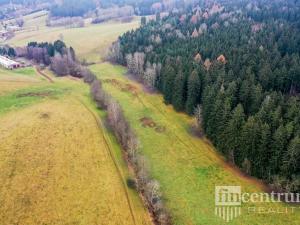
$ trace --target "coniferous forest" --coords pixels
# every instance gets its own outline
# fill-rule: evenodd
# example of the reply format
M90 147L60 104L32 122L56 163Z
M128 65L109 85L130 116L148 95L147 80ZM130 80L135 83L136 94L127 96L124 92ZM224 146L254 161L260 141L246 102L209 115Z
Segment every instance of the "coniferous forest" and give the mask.
M128 67L129 71L145 84L160 91L163 95L166 104L172 104L177 111L182 111L198 117L204 133L227 159L239 167L247 174L262 179L272 185L274 189L284 189L290 191L300 191L300 56L300 0L278 0L274 1L260 0L255 1L251 0L241 1L225 0L218 3L209 1L202 1L182 10L174 10L167 15L157 14L155 18L150 19L143 17L141 21L142 25L139 29L126 33L112 46L110 59Z

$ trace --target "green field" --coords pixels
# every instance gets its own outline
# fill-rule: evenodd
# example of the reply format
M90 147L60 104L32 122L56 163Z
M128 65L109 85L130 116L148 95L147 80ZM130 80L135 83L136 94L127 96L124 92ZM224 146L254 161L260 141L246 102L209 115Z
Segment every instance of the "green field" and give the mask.
M113 225L117 224L132 225L151 225L151 219L141 200L136 192L128 188L126 184L126 179L132 176L123 160L120 148L111 132L105 127L99 118L105 118L105 113L96 109L95 105L90 98L89 87L80 80L72 77L57 78L48 70L43 71L52 79L52 83L40 75L34 67L11 70L0 69L0 167L1 171L0 180L2 187L0 194L0 224L90 224ZM122 33L138 26L137 20L127 24L112 22L75 29L57 28L50 28L45 26L46 12L39 12L24 17L25 21L24 30L17 32L15 37L7 42L14 46L24 46L30 41L53 41L62 37L66 43L74 47L79 58L94 61L99 61L112 40Z
M174 220L174 224L179 225L222 224L225 222L214 215L215 209L215 186L232 185L241 185L244 192L263 192L264 186L256 180L244 176L237 170L227 165L223 158L216 153L215 149L209 144L208 140L195 137L190 132L190 128L194 120L182 113L176 113L173 108L164 104L162 96L158 94L151 94L144 91L142 86L124 75L127 71L123 67L111 65L107 63L102 64L94 65L90 67L104 83L104 87L122 106L126 116L139 137L141 144L141 153L147 158L152 176L160 182L164 197L168 207L171 211ZM248 207L258 206L261 207L270 207L282 210L291 206L273 203L255 205L246 205L242 207L243 215L227 224L245 225L262 224L299 224L300 214L297 210L293 213L283 214L276 213L266 214L255 214L247 212ZM141 122L141 118L151 118L157 127L162 127L166 128L162 131L149 127L144 127Z
M26 46L28 42L33 41L39 41L37 42L47 41L51 42L62 38L67 45L74 47L79 58L92 62L97 62L101 60L111 42L117 39L119 35L129 30L137 28L139 25L139 19L135 18L131 23L123 23L111 21L102 24L92 25L91 26L90 21L86 21L86 26L82 28L49 27L45 26L47 15L45 12L39 12L34 14L24 17L25 22L24 26L24 30L16 33L16 36L6 42L4 42L13 46Z
M0 201L8 204L0 206L0 224L55 224L58 219L64 224L134 224L133 217L136 225L151 224L150 219L136 192L124 187L125 179L131 175L124 161L119 147L113 135L103 124L105 113L97 109L90 99L88 86L79 80L68 78L56 78L47 71L54 81L53 85L49 83L32 68L13 71L0 70L0 139L0 151L0 168L2 172L0 180L4 184L0 196ZM74 47L80 58L99 63L90 67L103 82L105 89L120 102L127 118L137 134L141 144L141 153L146 157L151 175L159 181L166 204L172 216L175 225L210 225L229 224L240 225L299 224L300 216L299 210L294 213L281 214L277 213L248 213L246 208L255 205L243 205L242 216L228 223L214 215L215 209L214 195L215 185L241 185L244 192L263 192L265 187L259 181L245 176L236 169L228 165L205 138L201 139L193 135L190 129L195 120L182 113L175 112L171 106L166 106L161 95L148 93L140 84L126 77L126 69L122 67L100 62L109 44L125 31L136 28L139 24L137 19L130 23L124 24L113 22L71 29L45 27L46 12L39 12L25 17L25 30L18 33L7 43L17 46L25 45L30 41L51 41L63 37L66 44ZM281 210L291 206L272 203L254 206L269 207ZM146 118L156 125L152 128L142 122ZM103 119L95 122L93 114ZM51 115L45 122L40 119L47 115ZM110 149L114 159L107 156ZM132 218L129 205L135 214ZM16 152L16 147L26 150ZM48 176L45 183L45 172ZM129 202L125 194L129 194Z

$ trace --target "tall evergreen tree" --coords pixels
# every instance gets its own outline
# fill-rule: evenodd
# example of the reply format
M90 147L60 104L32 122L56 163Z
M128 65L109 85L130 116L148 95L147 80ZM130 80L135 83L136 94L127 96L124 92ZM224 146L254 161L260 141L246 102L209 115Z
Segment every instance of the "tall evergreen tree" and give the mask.
M233 162L235 161L236 153L240 150L241 138L241 131L243 126L245 122L245 116L243 107L240 103L233 111L230 119L224 132L223 138L224 144L223 151Z
M179 69L174 82L173 94L172 103L174 107L177 111L180 111L184 109L185 85L185 78L181 68L179 68Z
M175 71L173 67L170 62L166 64L163 73L163 89L164 99L167 104L169 104L172 102L173 94L174 79L175 75Z
M188 82L187 92L186 109L187 113L191 115L191 113L192 115L197 104L200 100L201 95L200 90L201 92L201 82L198 74L196 70L194 70L189 77Z

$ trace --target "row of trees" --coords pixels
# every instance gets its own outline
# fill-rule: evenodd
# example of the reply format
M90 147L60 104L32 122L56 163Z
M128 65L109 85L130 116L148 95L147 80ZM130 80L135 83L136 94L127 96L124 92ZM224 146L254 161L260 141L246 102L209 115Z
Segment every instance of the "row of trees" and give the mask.
M14 48L7 46L3 46L5 47L0 47L0 55L8 56L10 57L14 57L16 56L16 52L15 52Z
M172 13L167 17L163 18L157 17L155 21L144 22L141 28L125 33L112 48L113 55L112 59L127 66L130 72L145 82L147 76L151 78L149 83L162 92L166 103L173 105L176 110L186 112L192 116L197 108L197 116L206 134L220 151L231 161L243 169L249 174L266 180L276 187L294 191L300 191L300 152L299 148L300 126L300 101L299 97L300 87L300 31L299 20L295 19L300 12L300 3L293 1L278 1L272 4L262 0L256 5L251 1L237 2L228 0L224 11L208 13L198 8L179 13ZM161 63L161 68L158 72L154 73L152 67ZM260 15L253 13L252 7L259 8Z
M54 4L51 8L50 10L51 16L56 17L81 17L91 10L94 10L96 7L96 5L94 1L84 0L63 0L58 4Z
M72 76L82 78L84 73L86 73L85 69L76 58L75 52L72 47L67 48L63 41L58 40L53 43L43 42L44 43L30 42L25 48L16 48L17 55L20 56L25 57L36 62L37 63L42 64L46 66L50 66L51 69L56 75L61 76L71 75Z
M146 160L139 152L139 141L130 125L126 119L119 103L117 102L103 89L101 81L96 78L88 69L84 76L84 81L90 84L92 96L99 108L106 109L108 123L112 129L118 141L124 150L129 164L131 165L134 170L136 177L136 182L133 186L145 197L146 203L148 208L154 217L156 224L163 225L170 225L170 217L164 206L158 182L150 177L149 173L146 166Z

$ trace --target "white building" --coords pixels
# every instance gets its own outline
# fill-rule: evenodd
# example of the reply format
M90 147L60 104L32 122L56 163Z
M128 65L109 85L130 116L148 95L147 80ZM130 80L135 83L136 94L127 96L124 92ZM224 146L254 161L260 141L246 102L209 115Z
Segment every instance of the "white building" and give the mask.
M6 57L2 56L0 56L0 65L5 68L8 69L15 69L21 67L21 64Z

